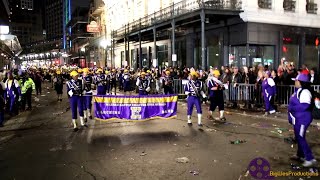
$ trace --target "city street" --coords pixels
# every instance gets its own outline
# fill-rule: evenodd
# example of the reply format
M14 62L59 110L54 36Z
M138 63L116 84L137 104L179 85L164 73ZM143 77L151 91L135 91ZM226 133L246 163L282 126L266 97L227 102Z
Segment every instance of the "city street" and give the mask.
M204 125L200 130L196 124L196 116L193 117L194 122L192 127L187 126L186 119L186 106L184 102L179 102L177 119L168 120L156 120L144 122L113 122L89 121L89 127L74 133L71 126L71 115L66 96L61 103L56 101L55 93L45 88L43 95L39 97L39 102L34 102L35 109L31 112L25 112L7 121L4 127L0 129L0 179L13 179L17 180L26 179L119 179L233 179L252 179L247 170L250 161L259 156L268 160L273 171L293 171L289 163L297 163L288 158L296 152L296 145L291 145L283 140L287 137L292 137L292 129L281 115L277 119L265 118L256 113L248 113L241 111L227 111L227 123L215 123L204 118ZM320 147L319 130L315 127L310 127L307 136L308 140L317 159L320 157ZM243 144L231 144L230 141L245 140ZM289 179L298 179L301 177L289 177ZM178 162L178 158L188 162ZM287 176L279 179L288 179Z

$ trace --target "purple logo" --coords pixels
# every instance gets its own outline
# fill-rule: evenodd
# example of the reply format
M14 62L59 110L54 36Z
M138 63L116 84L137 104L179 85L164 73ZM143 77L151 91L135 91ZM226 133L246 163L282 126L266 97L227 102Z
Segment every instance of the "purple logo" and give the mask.
M274 179L274 178L270 176L270 170L271 172L270 164L266 159L259 157L254 159L250 162L250 163L248 167L248 172L249 170L250 175L256 179Z

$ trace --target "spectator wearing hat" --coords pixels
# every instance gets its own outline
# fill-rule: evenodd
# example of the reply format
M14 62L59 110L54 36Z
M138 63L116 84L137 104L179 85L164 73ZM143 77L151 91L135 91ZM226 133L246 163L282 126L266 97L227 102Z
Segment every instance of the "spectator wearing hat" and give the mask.
M306 132L311 123L313 119L312 114L312 107L313 89L311 88L310 77L307 71L302 71L297 77L292 79L295 81L295 88L297 89L290 99L288 109L288 117L289 123L293 125L294 129L295 138L298 144L297 154L291 158L299 161L303 161L303 167L311 167L316 165L316 161L308 144L306 140Z
M271 77L271 73L270 71L266 71L264 74L264 79L262 83L262 93L264 98L265 110L265 115L272 114L274 114L276 111L274 107L274 97L276 93L276 86L274 81Z
M203 83L199 80L198 79L199 75L196 71L192 71L190 74L190 79L186 85L185 86L184 91L185 89L185 94L188 95L187 102L187 111L188 125L191 126L192 124L191 117L194 105L196 108L198 116L198 126L202 126L202 115L201 100L201 96L204 98L206 98L206 96L203 90Z

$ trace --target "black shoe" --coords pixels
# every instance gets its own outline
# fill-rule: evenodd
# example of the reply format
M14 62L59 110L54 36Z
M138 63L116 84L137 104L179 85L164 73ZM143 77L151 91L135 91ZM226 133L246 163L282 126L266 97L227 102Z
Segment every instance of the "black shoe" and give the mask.
M86 125L81 126L84 127L88 128L88 125L84 124Z
M202 124L198 124L199 127L202 127L204 125Z
M92 116L89 116L89 119L92 120Z
M192 123L188 123L188 126L192 126Z
M79 130L78 128L74 128L73 131L76 132Z
M62 99L60 99L60 102L62 102Z
M84 119L85 123L87 123L87 118Z

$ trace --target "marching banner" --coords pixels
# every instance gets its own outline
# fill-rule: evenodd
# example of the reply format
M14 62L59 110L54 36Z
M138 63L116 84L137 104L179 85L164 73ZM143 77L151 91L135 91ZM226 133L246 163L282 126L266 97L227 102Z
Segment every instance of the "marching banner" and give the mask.
M151 96L93 96L95 111L95 115L96 119L101 120L112 120L116 119L131 120L145 120L153 118L159 118L166 119L174 117L177 115L177 103L178 97L175 95L153 95L155 96L149 95Z

